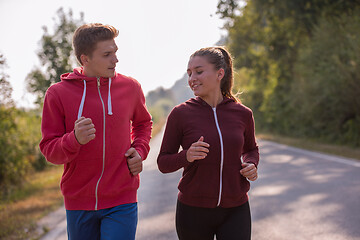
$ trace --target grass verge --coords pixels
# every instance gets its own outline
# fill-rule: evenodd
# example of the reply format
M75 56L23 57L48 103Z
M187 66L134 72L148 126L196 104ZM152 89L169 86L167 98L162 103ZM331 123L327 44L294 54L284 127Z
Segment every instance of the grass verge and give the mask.
M5 199L0 202L0 239L4 240L23 239L37 239L40 237L37 231L37 221L63 204L63 199L59 187L59 183L63 169L62 166L52 166L42 172L31 174L22 188L14 191Z
M166 118L161 118L163 119L157 120L159 121L153 124L152 132L151 136L152 134L152 138L156 136L162 129L164 126L166 122Z
M258 133L256 138L272 141L286 145L317 152L320 152L328 154L340 156L353 159L360 160L360 148L352 148L352 147L333 144L321 143L318 141L306 138L307 139L295 138L287 137L274 134L262 133Z

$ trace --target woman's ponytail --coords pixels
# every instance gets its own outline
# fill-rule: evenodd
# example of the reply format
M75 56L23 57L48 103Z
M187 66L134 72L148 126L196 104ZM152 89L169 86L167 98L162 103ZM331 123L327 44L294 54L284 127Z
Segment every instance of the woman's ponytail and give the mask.
M197 56L206 56L211 64L213 64L217 70L221 68L223 68L225 73L224 76L221 81L220 86L223 97L227 97L233 99L234 101L241 102L232 94L233 80L233 67L232 58L230 54L224 47L218 46L216 47L211 47L203 48L199 50L192 54L190 58Z

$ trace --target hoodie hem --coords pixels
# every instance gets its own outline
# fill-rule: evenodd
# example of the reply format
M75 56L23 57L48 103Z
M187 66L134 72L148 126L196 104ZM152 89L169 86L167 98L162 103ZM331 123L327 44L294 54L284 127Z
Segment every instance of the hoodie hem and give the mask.
M217 208L215 207L230 208L240 206L248 201L249 199L247 194L243 195L238 198L234 199L235 198L227 198L222 196L221 201L219 206L217 206L218 201L218 197L206 198L208 197L199 197L185 196L183 193L179 192L178 196L178 200L182 203L190 206L208 208Z
M137 191L131 191L133 192L124 193L121 197L111 198L107 198L105 199L100 196L99 195L99 200L97 210L105 209L125 204L138 202L137 201ZM91 211L95 211L95 197L83 198L76 197L76 199L74 198L64 197L65 209L68 210L78 210Z

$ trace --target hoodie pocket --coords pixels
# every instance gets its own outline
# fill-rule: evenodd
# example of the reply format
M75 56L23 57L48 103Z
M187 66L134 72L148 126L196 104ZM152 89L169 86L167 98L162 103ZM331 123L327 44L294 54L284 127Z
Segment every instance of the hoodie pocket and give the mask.
M241 167L241 163L239 164L224 165L223 184L223 191L222 196L226 198L234 198L239 197L246 193L249 189L250 185L246 178L241 175L240 173Z
M190 195L193 197L198 197L213 198L218 196L220 181L219 166L215 164L199 164L199 162L195 162L191 169L187 169L184 173L183 177L179 184L179 189L182 193L186 195Z
M63 176L61 183L61 188L62 192L65 196L72 197L81 195L82 196L90 196L94 195L96 183L100 176L102 167L102 159L97 158L95 159L85 159L73 161L69 166L69 169L67 174Z

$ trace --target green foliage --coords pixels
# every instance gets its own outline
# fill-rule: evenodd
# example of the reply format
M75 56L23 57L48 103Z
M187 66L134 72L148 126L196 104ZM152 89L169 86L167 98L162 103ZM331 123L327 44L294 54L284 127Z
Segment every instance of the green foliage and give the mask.
M165 98L160 100L153 105L148 108L150 109L148 109L152 117L152 119L155 124L166 118L169 113L174 106L174 103L169 99L165 99Z
M41 139L41 131L40 127L41 125L41 121L40 112L37 110L19 110L17 114L16 121L18 128L17 132L21 137L20 145L21 145L23 150L26 154L27 161L31 164L31 168L37 171L43 170L45 167L49 166L45 159L41 153L38 145Z
M47 164L44 159L39 159L40 153L38 148L38 144L41 138L41 133L39 128L40 124L40 118L38 113L34 110L30 111L20 110L13 107L8 107L0 106L0 188L0 199L4 198L15 187L23 183L26 175L34 169L37 170L43 169Z
M294 82L293 91L293 105L298 106L299 110L304 116L305 121L311 126L308 133L309 135L318 134L325 135L329 140L337 142L345 142L352 145L360 146L360 97L360 58L359 54L360 50L360 15L359 9L351 15L346 14L334 19L324 18L319 20L319 25L314 28L313 38L300 53L297 71L298 81ZM297 94L297 89L304 89ZM316 119L312 117L317 115ZM307 99L304 103L303 99Z
M233 0L219 0L217 7L217 15L218 13L221 17L222 18L231 18L235 17L237 8L239 7L238 2L239 1Z
M10 84L7 79L9 77L4 71L6 64L6 58L0 53L0 200L5 199L14 191L26 181L26 177L30 172L42 170L48 166L47 162L39 151L38 144L41 139L41 133L40 129L41 121L39 109L29 110L17 109L11 97L12 89ZM57 19L53 34L49 33L46 27L44 27L44 34L40 42L41 46L38 54L42 67L34 69L27 77L28 89L33 93L37 95L37 102L40 107L47 88L52 84L60 80L60 75L65 72L71 71L75 63L75 58L72 54L72 35L75 30L83 21L83 14L79 20L74 20L72 16L72 10L66 15L61 7L57 12Z
M160 87L156 89L152 91L151 91L147 94L146 101L148 109L152 117L154 124L161 122L161 120L165 119L172 108L175 104L175 101L171 90L169 88L168 90L161 87Z
M1 52L0 54L0 106L13 106L13 102L11 98L12 88L10 84L7 80L8 76L5 72L4 70L7 66L6 64L6 60L3 54Z
M20 183L28 167L28 164L23 162L25 152L21 148L19 140L22 136L18 134L18 127L16 123L17 111L11 98L12 89L7 79L8 75L3 70L6 65L6 58L1 54L0 57L0 100L1 98L0 107L0 177L0 199L3 194L6 194L9 190L9 186L15 185Z
M57 20L54 27L54 34L49 34L47 27L43 26L44 34L40 42L41 46L40 50L37 52L42 66L41 67L37 67L28 74L27 79L29 91L37 95L36 103L40 106L43 100L46 91L51 84L60 81L60 75L66 72L71 72L76 63L76 60L72 52L72 36L77 27L83 23L83 13L80 14L80 19L73 19L73 15L71 9L67 15L61 7L57 12Z
M23 151L22 153L20 147L17 143L18 140L17 127L15 123L15 115L16 109L13 107L8 107L0 106L0 153L1 151L0 160L0 187L2 191L7 190L7 186L17 184L21 182L21 178L24 174L27 167L22 161L23 159Z
M228 36L226 44L234 58L234 66L236 70L234 90L242 92L241 98L244 103L253 109L257 124L260 129L277 133L296 136L313 137L328 141L333 141L360 146L358 141L360 137L359 114L360 107L359 100L359 33L359 1L353 0L346 1L338 0L299 0L291 1L247 0L245 6L240 6L242 1L219 1L218 13L224 18L228 18L229 23L224 25L228 31Z
M11 97L12 89L7 79L9 76L3 71L6 66L6 58L0 53L0 128L0 200L6 198L14 189L22 184L27 174L34 169L38 170L43 169L46 163L44 163L44 159L40 159L40 153L37 146L41 138L40 125L40 115L37 110L25 111L26 110L17 109Z

